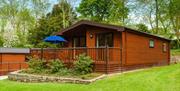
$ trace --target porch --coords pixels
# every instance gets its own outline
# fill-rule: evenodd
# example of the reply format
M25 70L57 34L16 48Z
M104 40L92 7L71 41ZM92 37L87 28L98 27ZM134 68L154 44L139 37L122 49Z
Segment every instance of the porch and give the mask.
M121 71L122 63L122 53L121 48L109 47L90 48L82 47L78 47L76 48L59 48L55 49L49 48L42 48L44 49L38 48L30 49L30 56L47 60L59 59L68 67L72 67L73 62L76 60L76 56L80 55L81 54L87 54L85 55L90 56L94 63L93 64L93 71L96 72L102 72L109 73L117 71Z

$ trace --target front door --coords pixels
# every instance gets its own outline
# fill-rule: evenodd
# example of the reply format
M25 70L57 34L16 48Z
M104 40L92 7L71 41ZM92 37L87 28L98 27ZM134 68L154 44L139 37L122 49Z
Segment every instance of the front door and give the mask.
M76 48L79 47L86 47L86 37L82 36L80 37L74 37L73 40L73 48L74 46L73 53L73 58L74 58L78 55L85 53L86 53L86 49L84 48Z
M101 34L97 34L96 45L96 47L108 47L106 46L110 47L113 47L113 33L99 33Z
M113 47L113 33L99 33L101 34L97 34L96 38L97 36L96 40L97 54L96 58L101 61L104 61L107 57L105 56L107 56L106 52L105 47Z

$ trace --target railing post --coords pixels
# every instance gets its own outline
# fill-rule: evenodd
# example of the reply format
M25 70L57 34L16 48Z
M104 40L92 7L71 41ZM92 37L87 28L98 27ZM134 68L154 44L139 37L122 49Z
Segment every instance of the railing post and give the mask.
M43 58L43 48L41 48L41 61Z
M20 66L20 71L22 67L21 66L21 62L19 62Z
M106 51L106 59L105 63L106 61L105 65L106 69L106 74L108 74L108 63L109 59L108 61L109 57L108 59L109 55L109 49L107 45L105 49Z
M7 63L8 67L7 72L11 72L9 70L9 62Z
M55 47L54 49L54 60L55 60L57 56L57 51Z
M67 49L68 53L68 58L69 58L67 62L68 67L70 68L71 64L71 62L70 62L72 59L72 49Z
M122 60L123 55L122 52L123 54L122 50L123 51L121 46L120 51L121 55L120 60L120 72L123 72L123 69L122 65L123 67L123 61L122 63L123 59Z

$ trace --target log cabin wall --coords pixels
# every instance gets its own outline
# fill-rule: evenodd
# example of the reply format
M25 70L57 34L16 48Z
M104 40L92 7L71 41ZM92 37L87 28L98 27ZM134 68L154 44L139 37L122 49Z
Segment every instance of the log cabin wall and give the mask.
M166 40L162 39L152 36L148 36L128 31L128 32L122 34L125 34L125 49L124 47L125 51L124 53L123 51L125 59L124 65L128 67L145 66L163 65L168 64L169 62L170 57L169 55L170 51L169 42ZM149 45L150 40L154 40L154 47L152 48L150 47L150 43ZM166 45L166 52L163 51L163 46L164 42Z
M25 68L27 68L26 58L26 54L21 54L7 53L2 53L1 55L0 53L1 58L0 56L1 61L0 66L0 75L6 74L6 73L14 71Z
M28 67L26 61L26 57L29 50L30 49L25 49L9 48L0 48L0 75L3 75L8 73L9 72L10 72L26 68Z

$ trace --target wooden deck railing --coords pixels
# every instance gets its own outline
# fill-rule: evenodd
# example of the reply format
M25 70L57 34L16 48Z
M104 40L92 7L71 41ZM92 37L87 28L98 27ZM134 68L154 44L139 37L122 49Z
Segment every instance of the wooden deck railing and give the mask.
M112 70L117 69L121 66L121 48L108 47L94 48L86 48L83 47L79 48L58 48L54 49L50 48L42 48L44 49L39 48L35 48L30 50L30 56L39 58L47 60L59 59L64 62L64 63L69 64L76 60L76 56L77 56L84 53L85 54L93 59L95 67L94 70L98 70L102 71L106 69Z
M81 47L83 48L57 48L59 49L46 48L40 49L42 48L35 48L30 50L30 56L36 57L47 60L55 59L59 59L63 61L65 61L69 60L74 61L78 55L82 54L86 54L86 55L91 57L94 61L113 61L120 62L121 53L121 49L119 48L85 48Z

